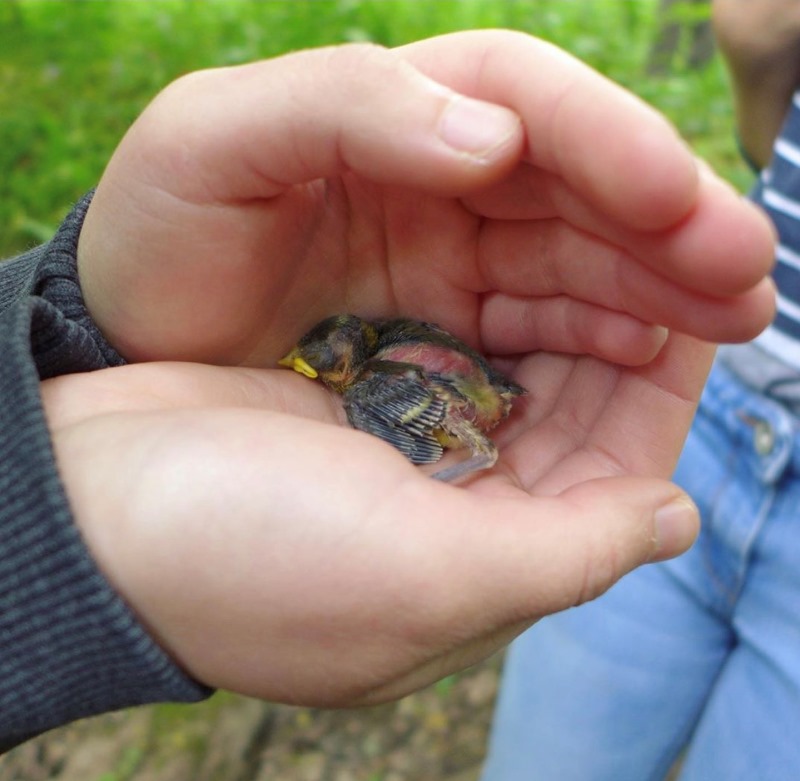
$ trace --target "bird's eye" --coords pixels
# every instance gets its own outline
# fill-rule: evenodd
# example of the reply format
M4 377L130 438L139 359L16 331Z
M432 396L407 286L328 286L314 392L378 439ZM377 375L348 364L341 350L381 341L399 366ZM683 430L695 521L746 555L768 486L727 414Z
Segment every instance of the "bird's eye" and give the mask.
M329 344L324 343L314 347L314 349L307 352L305 357L309 364L319 371L324 372L332 370L336 365L337 361L337 357L334 351Z

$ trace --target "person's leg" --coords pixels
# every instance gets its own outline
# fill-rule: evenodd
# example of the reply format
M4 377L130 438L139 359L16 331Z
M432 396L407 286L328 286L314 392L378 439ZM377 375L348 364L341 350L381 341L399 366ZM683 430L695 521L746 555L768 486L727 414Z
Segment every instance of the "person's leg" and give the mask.
M798 472L788 483L786 477L778 484L779 494L753 546L747 573L734 615L737 646L724 668L692 740L681 777L681 781L705 781L711 778L733 781L786 781L800 777L800 466L798 462Z

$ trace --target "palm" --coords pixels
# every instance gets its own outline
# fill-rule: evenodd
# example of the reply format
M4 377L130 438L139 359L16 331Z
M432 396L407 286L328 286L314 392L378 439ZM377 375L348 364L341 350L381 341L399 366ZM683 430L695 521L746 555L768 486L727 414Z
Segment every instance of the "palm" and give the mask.
M669 477L678 456L702 388L712 351L709 346L686 337L672 336L656 361L640 368L628 368L610 364L595 358L541 355L523 360L517 376L532 389L532 397L522 415L503 433L504 457L521 485L537 494L554 494L574 484L597 477L629 474Z
M627 569L654 554L648 506L666 491L649 481L596 483L595 478L667 474L694 405L672 394L697 393L706 360L685 343L659 368L648 368L641 379L596 359L543 356L523 359L514 372L531 385L532 396L499 434L502 463L491 474L475 477L462 492L425 478L386 443L341 425L341 413L330 394L319 385L288 371L214 367L196 364L146 363L47 381L42 390L61 470L79 524L100 565L155 635L199 680L265 698L326 705L376 701L399 695L483 657L540 616L596 596ZM683 358L682 382L670 381L670 362ZM665 555L686 546L685 534L666 543ZM284 689L287 678L296 682L289 696ZM344 670L331 679L331 664Z
M455 200L426 198L392 188L378 188L353 176L300 187L273 201L266 202L252 215L228 214L222 223L209 226L206 214L198 213L193 235L202 230L216 237L215 247L223 242L227 258L237 269L237 275L220 280L220 258L215 251L205 253L202 248L213 243L198 238L193 264L197 285L206 298L212 289L219 323L216 329L204 313L200 322L184 317L181 339L183 349L196 359L270 367L311 324L334 312L355 311L366 316L400 315L438 321L478 344L477 326L481 292L479 276L475 268L479 220ZM213 331L226 334L227 344L214 345ZM256 249L236 238L257 235ZM172 296L161 304L165 308L183 305ZM173 354L167 346L161 356L169 357ZM264 303L278 301L278 307Z

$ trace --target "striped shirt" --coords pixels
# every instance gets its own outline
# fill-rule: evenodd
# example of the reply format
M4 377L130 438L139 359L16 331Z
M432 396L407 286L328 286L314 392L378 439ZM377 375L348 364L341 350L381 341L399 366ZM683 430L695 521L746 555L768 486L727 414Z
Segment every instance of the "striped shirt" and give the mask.
M778 290L776 319L754 342L759 347L800 373L800 90L794 96L781 132L774 145L773 157L768 167L762 171L758 182L750 195L752 200L766 210L778 230L778 245L773 276Z

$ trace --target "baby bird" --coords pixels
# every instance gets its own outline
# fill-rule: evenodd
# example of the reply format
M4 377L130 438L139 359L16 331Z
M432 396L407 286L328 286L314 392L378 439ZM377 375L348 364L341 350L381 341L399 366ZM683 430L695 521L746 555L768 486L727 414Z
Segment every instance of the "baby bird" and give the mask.
M349 314L328 317L311 329L279 363L313 379L317 379L342 396L348 421L354 428L376 435L399 450L414 464L436 463L447 449L468 448L472 455L464 461L436 472L432 477L444 481L452 481L472 472L494 466L498 456L496 447L486 434L508 415L514 399L527 391L493 369L481 355L436 325L409 319L397 319L370 322Z

